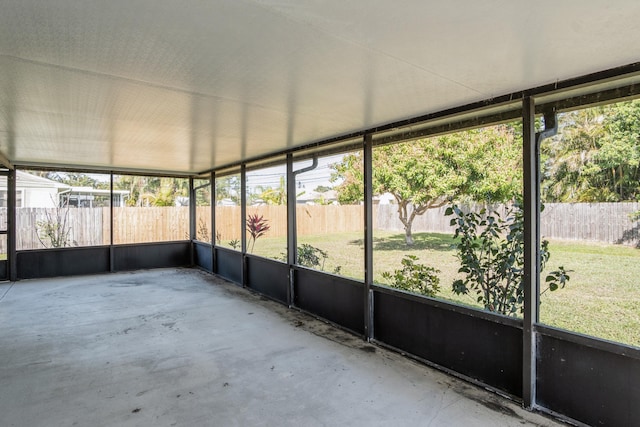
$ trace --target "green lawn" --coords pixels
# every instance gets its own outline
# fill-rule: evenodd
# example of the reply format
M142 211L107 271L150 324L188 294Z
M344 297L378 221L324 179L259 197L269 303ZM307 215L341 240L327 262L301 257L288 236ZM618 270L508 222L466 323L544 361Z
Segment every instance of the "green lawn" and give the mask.
M640 347L640 249L617 245L608 245L596 243L581 243L551 242L550 247L551 251L550 270L560 265L574 271L570 273L571 279L566 288L552 293L548 292L542 297L541 312L541 319L543 323L591 335Z
M546 270L551 271L561 265L571 271L571 279L565 289L542 294L540 311L542 323L606 339L640 347L640 249L617 245L610 245L587 242L582 243L552 242L550 246L551 257ZM374 231L374 282L385 284L380 274L399 268L402 257L409 253L418 256L422 263L438 268L442 291L438 297L463 304L478 307L474 296L459 296L452 293L450 285L456 277L459 264L455 254L455 243L450 235L431 233L419 233L414 235L415 245L408 248L404 243L404 236L398 233ZM364 276L364 253L362 233L336 233L316 236L300 236L298 244L306 243L326 251L329 255L323 270L331 272L340 265L340 274L362 280ZM285 238L273 238L263 237L256 242L254 253L261 256L278 257L285 252L286 242Z

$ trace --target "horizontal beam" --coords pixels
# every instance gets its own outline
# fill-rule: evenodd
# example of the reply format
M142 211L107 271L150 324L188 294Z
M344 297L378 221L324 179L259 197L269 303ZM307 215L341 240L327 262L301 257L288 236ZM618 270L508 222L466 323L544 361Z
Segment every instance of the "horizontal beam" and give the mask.
M573 97L566 98L556 101L536 104L535 109L536 114L542 114L550 109L554 109L557 111L569 111L599 105L615 102L621 102L631 98L640 97L640 84L632 84L626 86Z

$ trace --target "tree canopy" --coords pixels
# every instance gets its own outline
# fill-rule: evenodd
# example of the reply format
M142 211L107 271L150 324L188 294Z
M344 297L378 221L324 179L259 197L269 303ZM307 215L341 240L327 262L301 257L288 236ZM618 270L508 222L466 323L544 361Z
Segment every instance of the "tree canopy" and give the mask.
M390 192L397 202L399 219L404 224L406 244L413 244L411 229L414 218L430 209L442 206L454 199L466 199L494 202L511 199L520 189L522 172L521 164L521 136L512 125L498 125L490 127L465 131L436 137L378 147L373 150L373 192L377 195ZM362 159L360 153L352 153L344 156L341 162L333 165L334 172L332 179L341 183L337 186L339 203L359 202L363 198Z
M128 197L126 202L128 206L174 206L178 197L188 198L188 180L183 178L167 177L160 177L129 175L118 175L114 181L114 188L129 191Z
M217 203L225 199L229 199L236 205L240 205L241 197L241 183L240 174L236 174L232 175L224 176L215 179L215 199Z
M542 170L542 199L548 202L604 202L635 201L640 199L640 101L636 100L583 109L562 114L560 118L560 128L557 136L542 143L541 154L543 159Z

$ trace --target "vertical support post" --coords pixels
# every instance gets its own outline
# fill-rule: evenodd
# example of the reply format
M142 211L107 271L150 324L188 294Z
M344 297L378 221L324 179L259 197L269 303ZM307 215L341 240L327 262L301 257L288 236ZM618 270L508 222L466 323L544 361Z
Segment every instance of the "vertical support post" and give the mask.
M294 266L296 262L297 252L297 237L296 208L296 187L295 176L293 172L293 154L288 152L286 165L287 205L287 261L289 268L289 284L287 296L288 305L291 309L295 304L295 273Z
M246 227L247 195L246 192L246 164L241 164L241 184L240 188L241 194L240 201L241 199L241 222L240 220L241 228L241 257L242 261L241 272L241 283L244 288L247 284L246 257L247 244Z
M539 256L539 224L540 220L539 171L539 158L535 128L535 107L534 98L526 97L523 101L522 117L523 121L523 177L524 243L524 279L523 352L523 404L525 408L530 409L534 407L536 394L536 376L537 344L535 325L539 319Z
M7 210L7 254L9 274L9 280L13 282L17 280L18 275L17 268L16 233L16 168L10 168L7 177Z
M364 249L365 253L364 266L365 275L364 282L364 312L365 316L364 323L364 335L365 340L369 341L374 338L373 323L373 296L371 288L373 281L373 189L372 166L372 159L373 151L371 134L365 134L363 142L364 146L363 164L364 194L364 218L365 222L364 227Z
M113 249L114 241L114 198L115 200L114 191L114 174L110 172L110 194L109 217L109 272L115 272L114 259L114 247Z
M211 221L211 259L212 273L217 273L216 264L216 257L215 253L216 249L216 195L216 190L215 173L213 170L210 175L210 199Z
M194 186L194 181L193 177L189 177L189 223L190 255L190 264L192 267L195 263L194 246L194 242L196 239L196 192Z
M313 170L318 167L318 160L317 156L313 156L311 165L295 171L293 169L293 154L288 152L287 157L287 250L287 261L289 268L289 273L288 304L290 308L295 306L295 265L297 261L297 214L296 180L297 175L303 173Z

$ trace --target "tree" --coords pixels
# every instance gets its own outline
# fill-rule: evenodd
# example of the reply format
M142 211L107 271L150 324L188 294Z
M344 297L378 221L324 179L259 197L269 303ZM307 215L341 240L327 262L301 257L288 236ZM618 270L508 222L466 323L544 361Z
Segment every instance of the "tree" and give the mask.
M613 113L607 122L608 136L605 140L595 159L603 169L611 173L611 179L612 191L617 194L619 200L638 200L640 196L640 101L636 100L615 105Z
M500 125L490 127L459 132L442 136L378 147L373 151L373 194L391 193L397 204L398 216L404 227L406 245L413 245L412 225L415 218L430 209L443 206L451 200L463 198L488 202L495 202L511 199L521 186L521 136L513 125ZM346 154L340 163L333 165L332 182L341 181L336 187L339 202L343 204L359 201L363 198L363 178L362 157L360 153Z
M155 199L153 202L153 206L179 206L179 198L183 198L183 200L189 197L189 180L182 178L168 177L159 178L159 188L155 189Z
M631 101L573 111L560 116L560 130L557 136L546 141L541 147L543 183L541 191L543 200L549 202L611 202L637 200L640 196L640 101Z
M479 212L464 212L455 204L447 208L446 215L453 216L449 223L455 227L454 239L459 240L457 247L457 255L461 263L460 272L466 276L453 282L452 289L456 294L467 294L472 291L476 293L478 302L483 304L486 310L512 316L523 311L524 295L523 279L524 275L524 217L518 201L502 218L497 212L489 212L484 209ZM546 290L554 291L565 286L569 278L568 271L561 266L558 270L548 273L545 279ZM540 250L540 271L542 271L549 259L548 241L542 240Z
M332 171L330 181L334 183L340 180L340 184L334 187L337 192L337 199L340 204L351 204L360 203L364 195L364 182L362 153L358 152L345 154L340 162L330 165Z
M54 177L55 176L59 177L60 182L71 186L78 187L88 187L102 189L108 189L110 185L108 180L104 179L105 180L100 181L86 174L82 173L65 172L63 173L54 173Z
M278 188L273 188L269 187L265 189L260 193L259 198L267 204L270 205L285 205L287 200L286 189L286 184L285 177L281 175L279 182Z
M196 206L211 206L211 185L209 180L194 180L194 187L198 188L195 193L196 202Z
M225 199L229 199L236 205L240 205L241 198L241 194L240 190L241 186L240 174L236 174L217 178L215 181L215 199L217 203Z
M114 182L114 188L117 189L127 190L129 193L127 201L128 206L142 207L155 206L174 206L178 196L184 197L188 197L188 180L183 178L128 175L120 175Z
M150 197L151 195L148 191L147 177L132 175L119 175L114 181L114 188L120 190L124 190L128 191L128 197L126 202L127 206L142 206L150 204Z

